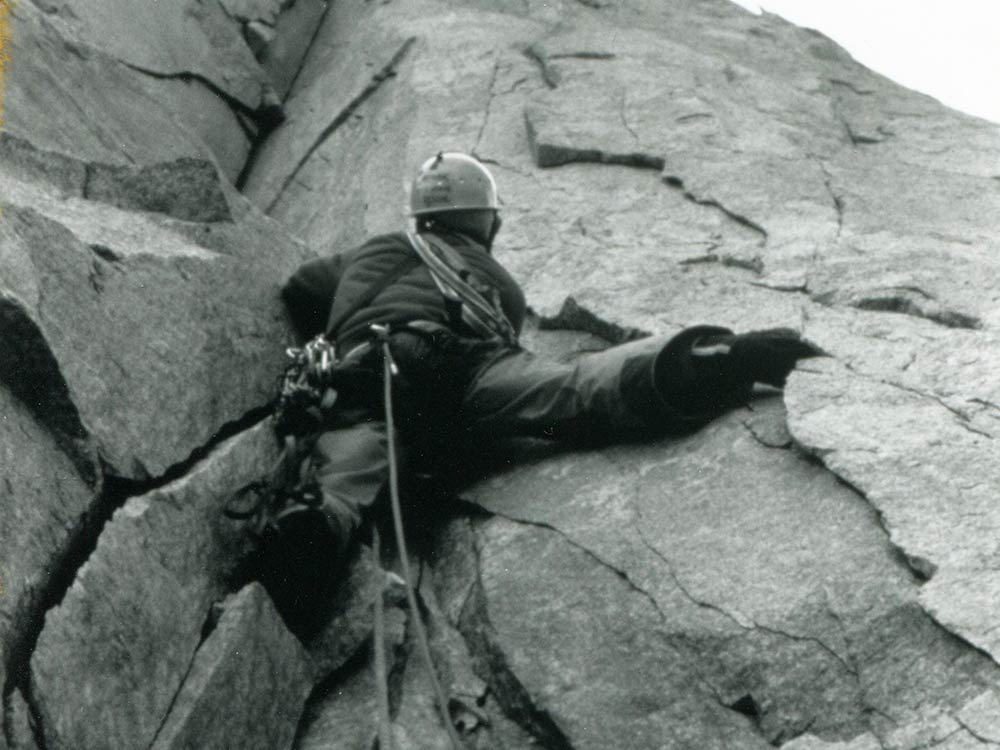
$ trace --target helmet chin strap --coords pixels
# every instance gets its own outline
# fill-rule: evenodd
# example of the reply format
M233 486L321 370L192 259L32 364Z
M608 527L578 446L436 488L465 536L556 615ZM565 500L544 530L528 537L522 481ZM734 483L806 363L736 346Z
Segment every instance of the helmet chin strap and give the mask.
M498 211L494 216L493 220L485 246L488 252L492 252L493 243L502 226L502 220Z

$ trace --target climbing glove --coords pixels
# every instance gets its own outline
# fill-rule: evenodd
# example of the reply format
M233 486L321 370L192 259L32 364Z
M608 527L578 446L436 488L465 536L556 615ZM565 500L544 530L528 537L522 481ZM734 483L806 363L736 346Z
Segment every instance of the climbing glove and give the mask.
M788 328L775 328L758 331L754 331L735 336L730 344L727 362L727 366L736 378L751 383L763 383L778 388L783 388L789 374L794 368L798 360L808 358L827 355L822 349L801 338L797 332Z
M715 326L696 326L684 330L668 342L658 357L654 369L655 384L664 401L676 412L689 418L707 418L749 401L754 383L762 383L781 388L799 359L826 355L823 350L804 340L793 329L779 328L756 331L738 335L729 329Z

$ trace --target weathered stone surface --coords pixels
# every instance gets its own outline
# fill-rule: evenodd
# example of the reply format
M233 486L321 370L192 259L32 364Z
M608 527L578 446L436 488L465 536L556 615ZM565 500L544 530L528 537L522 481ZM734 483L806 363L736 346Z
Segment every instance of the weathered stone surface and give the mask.
M298 750L350 750L371 746L377 733L377 718L376 691L370 663L364 659L351 670L337 675L336 687L331 687L320 693L306 706L301 732L294 746Z
M938 627L917 605L918 585L898 561L870 509L822 469L803 463L788 447L780 404L773 399L755 402L753 414L736 414L679 443L617 449L548 461L501 475L472 490L468 496L495 514L558 532L592 559L593 566L577 565L575 576L589 579L596 564L623 578L635 596L652 604L661 619L655 626L724 705L751 713L764 736L775 742L810 731L827 740L850 738L869 728L884 737L896 726L913 722L937 704L939 713L950 715L998 677L997 666ZM533 579L551 577L557 590L575 593L585 582L567 579L563 565L539 563L527 553ZM445 585L449 601L467 601L470 582ZM597 694L582 715L614 710ZM519 585L520 574L497 572L497 587ZM554 594L552 619L573 607ZM508 648L529 648L527 635ZM595 647L585 640L577 645L583 653ZM570 676L573 691L585 678ZM560 673L559 662L551 661L549 671ZM483 604L494 616L490 597ZM731 477L741 476L738 492Z
M232 221L234 216L228 201L233 198L231 189L225 187L217 169L210 161L188 157L138 166L82 161L55 151L39 148L27 140L3 131L0 135L0 157L4 174L21 182L37 183L53 190L53 198L78 197L105 203L127 210L161 213L182 220L196 222Z
M877 738L870 734L866 733L848 742L825 742L811 735L802 736L782 746L787 750L883 750L884 746L880 744Z
M227 15L220 3L209 0L186 0L182 2L154 3L138 6L127 0L104 0L100 3L87 3L76 0L40 0L39 4L52 22L68 37L100 50L130 66L160 76L187 76L200 79L252 110L258 107L265 77L242 38L238 24Z
M341 669L319 684L306 705L295 745L296 750L351 750L355 748L370 747L378 732L378 714L376 686L374 681L373 654L370 644ZM405 636L407 613L397 606L390 606L385 611L385 642L387 666L390 673L394 670L399 659L403 658L402 648Z
M254 748L272 750L291 747L302 706L312 686L307 656L296 638L286 629L266 592L259 584L251 584L222 603L223 611L216 627L197 651L192 667L153 746L153 750L181 750L185 748Z
M939 381L926 371L909 370L899 376L848 368L837 362L818 363L815 371L796 375L789 394L792 435L838 474L862 491L880 512L891 538L922 576L931 580L921 589L921 598L940 622L995 656L1000 656L995 627L999 579L990 563L1000 519L995 508L994 489L1000 481L1000 467L986 458L998 433L993 405L1000 399L993 384L982 380L995 345L986 334L966 334L971 346L963 347L957 333L937 345L954 347L953 362ZM937 346L912 347L916 357ZM950 357L942 352L932 360L946 363Z
M143 163L172 160L183 156L206 157L207 149L175 122L159 103L144 90L141 81L131 72L97 50L63 39L39 7L32 2L12 3L13 30L9 52L13 62L5 70L4 131L28 140L38 148L61 152L83 160L116 163ZM151 7L166 7L164 3L153 3Z
M278 15L282 11L282 6L288 4L286 0L219 0L222 6L231 17L243 22L260 21L273 26Z
M3 376L50 428L70 441L92 436L110 472L139 479L158 475L207 441L220 427L268 401L283 362L282 343L289 337L277 288L306 254L306 250L249 209L238 196L228 196L213 169L192 161L135 169L84 165L82 194L133 207L167 210L185 220L197 215L214 221L196 224L150 213L139 214L54 191L47 183L17 180L17 171L6 181L4 219L0 232L2 314L7 322L0 340L6 352Z
M277 94L282 97L288 94L303 65L309 47L307 43L312 41L328 8L328 0L298 0L278 16L266 46L260 55L260 63L267 74Z
M209 162L188 158L136 168L94 165L89 168L82 198L107 203L126 210L150 211L166 214L185 221L204 222L233 221L227 199L222 189L217 169Z
M257 128L247 121L246 116L238 112L223 99L199 81L191 79L154 77L133 71L136 83L147 96L155 100L163 111L162 117L171 121L184 130L192 139L204 144L202 151L209 153L231 184L236 182L246 162L251 149L252 140L257 134Z
M613 747L630 748L648 747L763 748L769 745L747 719L722 705L679 650L664 637L656 604L635 590L627 580L551 530L495 520L477 531L480 581L463 607L459 627L470 644L478 671L489 684L504 709L544 745L583 748ZM509 572L527 558L536 566L532 576L512 576Z
M130 164L172 160L181 157L214 158L231 182L236 180L248 155L251 140L232 105L203 82L189 77L155 77L123 65L97 47L75 39L74 34L63 26L67 39L52 26L52 14L44 14L32 3L21 3L13 10L14 30L11 55L18 63L9 67L6 83L6 131L24 137L43 149L56 150L88 160ZM159 36L161 44L168 44L166 36Z
M50 582L62 566L64 554L71 543L77 539L84 525L86 513L92 509L100 488L88 483L80 476L73 462L6 387L0 385L0 507L4 508L0 516L0 684L5 684L11 669L23 671L33 636L38 628Z
M8 695L4 695L3 710L4 715L0 722L0 748L7 750L40 750L31 722L30 710L20 689L16 689Z
M195 1L132 12L117 0L84 9L78 0L19 3L7 109L9 132L38 148L0 140L5 194L0 294L0 345L31 366L15 378L9 356L0 357L4 381L55 440L38 455L65 454L95 481L95 445L110 471L134 478L162 472L268 393L285 335L275 287L306 254L219 184L198 180L204 197L125 194L116 176L206 155L206 142L226 177L238 175L256 129L246 123L270 71L291 115L263 144L245 181L247 196L318 250L342 249L400 225L404 183L423 159L442 148L474 151L497 173L506 222L495 252L522 282L544 328L574 327L615 340L709 321L742 329L792 324L835 356L805 364L787 387L788 425L776 399L761 400L688 439L538 461L472 488L466 495L493 516L451 522L433 561L434 596L424 587L439 670L492 721L488 732L471 710L467 739L477 747L601 747L953 748L997 747L996 539L1000 524L988 501L998 483L996 366L1000 131L867 72L831 41L769 15L750 16L726 2L456 0L332 3L302 72L294 62L323 3L300 0L278 17L275 3ZM193 662L209 603L225 591L213 566L228 555L192 517L265 464L201 491L202 474L125 506L47 627L34 662L36 695L53 747L148 747ZM368 746L374 733L372 686L365 670L368 604L379 583L361 562L346 590L340 626L312 644L314 679L335 670L312 697L299 740L301 747ZM393 711L400 746L438 746L444 739L397 608ZM530 345L558 356L588 346L580 334L536 334ZM260 65L238 35L258 23ZM209 560L207 571L175 556L192 547Z
M500 186L506 224L494 252L525 285L529 301L547 326L578 326L614 337L711 321L739 329L795 325L834 356L833 362L809 362L787 387L791 435L861 496L791 450L787 432L758 415L733 417L679 446L619 449L578 459L546 461L475 490L471 496L497 513L552 527L645 592L667 619L662 629L728 704L753 715L767 740L786 740L808 731L838 747L868 734L889 747L972 740L955 713L997 679L993 662L968 642L997 657L994 543L1000 524L986 501L997 482L995 365L1000 199L995 176L1000 133L994 125L954 112L866 70L829 40L768 15L753 17L726 3L454 3L414 0L385 6L334 5L287 103L293 118L266 142L246 185L253 201L316 244L344 250L371 234L400 228L402 187L421 160L443 147L473 151L492 167ZM508 659L532 695L547 684L538 665L565 659L551 633L503 632L536 659ZM559 589L538 567L511 562L505 586ZM580 616L579 631L591 631L601 614Z
M980 740L1000 745L1000 698L995 691L987 691L964 707L957 716L959 723L970 733Z
M299 187L284 195L292 182L306 190L327 194L327 205L341 201L340 182L332 177L340 166L334 162L327 163L315 180L313 155L331 153L323 145L332 136L338 143L345 135L339 130L363 131L362 140L375 136L382 124L370 123L357 109L387 86L393 88L406 99L410 94L392 80L413 46L408 34L373 31L359 21L378 10L355 3L332 3L294 86L285 103L289 124L276 130L259 151L256 162L243 190L257 205L269 210L281 203L276 215L284 217L286 211L296 212L296 218L287 222L309 241L329 241L329 224L312 228L319 202L308 201L302 213L297 213L295 196ZM372 180L380 181L387 188L386 195L398 193L398 181L385 170L397 148L391 140L378 151L368 152L374 161L368 171ZM340 220L355 225L359 218L346 211Z
M48 749L149 747L195 660L212 603L224 594L240 550L238 528L220 513L224 503L236 490L261 479L276 459L277 449L269 423L263 423L223 444L184 479L129 501L116 513L60 605L49 612L31 664L34 695L44 720Z
M372 562L370 549L362 547L360 552L354 556L341 584L338 588L331 609L331 620L307 644L313 674L316 681L324 680L332 673L344 667L372 637L373 627L372 605L378 591L385 590L388 583L384 574L377 573ZM393 586L395 596L390 599L392 606L397 606L405 595Z

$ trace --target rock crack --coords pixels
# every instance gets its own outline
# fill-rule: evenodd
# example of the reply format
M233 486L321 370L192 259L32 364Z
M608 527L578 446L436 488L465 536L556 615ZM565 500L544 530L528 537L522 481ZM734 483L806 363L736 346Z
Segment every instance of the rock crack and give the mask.
M388 80L395 76L397 67L415 42L417 37L408 37L400 46L381 69L373 75L369 82L334 118L321 132L284 179L275 196L264 210L269 213L273 210L286 190L296 179L297 175L323 143L345 123L359 107L375 93Z

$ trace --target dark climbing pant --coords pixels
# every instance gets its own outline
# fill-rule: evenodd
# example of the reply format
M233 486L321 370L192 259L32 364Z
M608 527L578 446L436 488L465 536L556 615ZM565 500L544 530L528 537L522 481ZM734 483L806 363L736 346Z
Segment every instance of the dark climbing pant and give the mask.
M573 444L591 444L655 433L687 430L704 419L684 417L669 407L669 399L654 386L654 364L669 340L664 337L649 338L582 355L568 364L547 360L531 353L458 336L446 329L417 333L403 330L393 334L390 347L402 375L395 380L394 411L404 442L408 436L437 436L431 443L487 448L491 442L510 437L533 437ZM318 437L312 455L313 469L324 498L324 510L334 524L343 544L348 543L388 478L387 433L381 405L370 404L367 409L346 414L338 424Z

